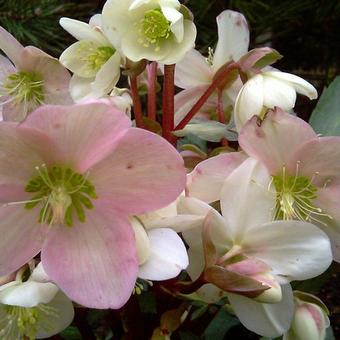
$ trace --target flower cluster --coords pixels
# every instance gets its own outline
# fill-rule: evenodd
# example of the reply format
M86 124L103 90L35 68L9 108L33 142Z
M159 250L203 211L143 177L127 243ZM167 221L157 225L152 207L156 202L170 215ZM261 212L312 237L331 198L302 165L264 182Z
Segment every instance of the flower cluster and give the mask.
M0 176L0 335L1 339L32 339L49 337L68 327L74 316L73 306L100 309L122 309L132 296L144 294L144 290L163 292L186 302L162 316L153 338L166 338L179 327L195 302L226 305L246 328L262 336L289 339L324 339L329 324L327 307L316 297L307 292L293 291L291 281L302 281L322 275L333 261L340 262L340 137L321 137L293 112L298 93L313 99L317 98L317 89L301 78L269 66L283 56L267 46L249 50L249 31L246 19L238 12L225 10L217 17L218 39L215 51L211 48L205 58L195 47L196 30L191 12L177 0L107 0L101 14L96 14L86 23L62 17L59 24L78 40L65 50L58 60L31 46L25 47L0 27L0 47L9 59L0 56L1 69ZM157 92L162 89L162 115L157 112ZM206 144L205 150L190 142L191 138ZM147 116L143 112L143 102L147 103ZM163 86L157 82L163 75ZM120 89L118 83L130 87Z

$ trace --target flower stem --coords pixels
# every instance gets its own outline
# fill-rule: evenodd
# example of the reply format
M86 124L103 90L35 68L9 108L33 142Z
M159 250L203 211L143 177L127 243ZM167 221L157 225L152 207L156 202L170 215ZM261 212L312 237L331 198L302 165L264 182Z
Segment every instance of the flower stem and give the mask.
M154 121L156 121L156 89L157 69L157 62L154 61L149 65L148 70L148 118Z
M130 86L132 95L133 105L134 115L136 123L136 126L142 128L143 126L143 117L141 104L139 95L138 93L137 76L130 76Z
M176 290L180 293L185 294L189 294L193 293L199 289L202 286L208 282L204 279L204 271L195 281L191 282L177 282L175 286Z
M174 129L174 82L175 64L171 65L165 65L164 68L163 96L163 119L162 123L163 133L163 137L167 140L173 145L176 145L177 138L171 133Z
M192 108L187 114L180 122L175 128L175 130L180 130L184 128L201 108L211 95L216 89L223 86L226 81L226 79L231 72L239 68L238 63L232 62L225 67L221 72L217 73L212 83L211 84L198 100Z

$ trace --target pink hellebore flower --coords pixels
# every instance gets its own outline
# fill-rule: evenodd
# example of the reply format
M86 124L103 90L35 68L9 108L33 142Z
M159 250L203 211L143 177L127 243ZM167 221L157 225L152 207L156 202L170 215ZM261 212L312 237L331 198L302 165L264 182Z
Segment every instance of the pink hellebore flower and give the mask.
M0 26L0 48L7 56L10 60L0 55L0 103L4 120L17 121L23 120L27 114L43 104L71 104L72 102L68 90L70 79L70 75L66 69L61 65L58 60L50 56L44 52L32 46L23 47L13 36Z
M0 198L3 205L0 211L0 231L3 235L0 242L0 275L8 274L18 268L41 251L42 263L47 274L72 300L92 308L119 308L127 301L134 287L138 271L134 233L127 216L143 213L160 208L171 202L180 194L185 184L185 171L181 157L173 147L160 137L147 131L130 127L131 123L126 115L102 102L95 102L70 106L45 106L36 110L21 124L3 122L0 126L1 133L0 152Z
M215 52L206 59L200 52L194 49L190 50L180 62L176 64L175 84L184 90L175 96L176 124L180 121L210 85L217 71L226 63L232 61L236 61L248 51L249 39L249 31L247 23L243 15L237 12L227 10L219 14L216 19L218 28L218 41ZM223 91L222 100L225 109L235 101L238 92L242 85L239 79L230 89ZM217 92L210 97L210 98L200 111L201 113L208 112L212 110L216 111L218 103Z
M327 235L318 228L309 223L300 221L272 221L275 198L266 188L270 182L270 176L260 162L250 158L236 168L224 182L221 195L221 206L222 216L212 208L206 217L203 227L185 231L182 235L189 246L189 262L188 273L194 281L203 273L203 277L207 282L214 283L219 289L210 285L206 296L213 294L217 297L221 297L220 291L227 294L230 303L241 322L249 329L263 336L272 337L280 336L289 328L293 315L294 308L292 291L289 282L293 280L303 280L314 277L325 271L332 261L331 247Z
M276 196L275 219L295 219L308 221L321 227L328 235L332 241L334 259L340 262L340 211L339 207L340 195L340 137L318 137L309 124L277 108L273 111L269 111L264 120L260 124L256 116L249 120L241 131L239 138L240 145L247 154L263 163L272 177L272 183L275 188Z

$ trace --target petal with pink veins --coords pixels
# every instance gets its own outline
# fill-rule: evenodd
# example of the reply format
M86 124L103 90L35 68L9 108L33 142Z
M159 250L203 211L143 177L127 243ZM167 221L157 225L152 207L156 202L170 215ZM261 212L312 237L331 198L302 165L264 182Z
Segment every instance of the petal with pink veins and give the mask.
M19 205L11 206L4 206L0 207L0 233L2 236L0 240L0 276L9 274L18 269L39 253L49 228L45 225L42 225L37 222L39 214L38 209L29 210L25 208L23 204Z
M119 139L116 149L105 159L93 167L90 171L89 178L94 185L98 195L103 197L111 202L112 207L130 215L135 214L141 214L161 208L174 201L184 189L186 178L183 160L177 151L166 140L155 134L141 129L131 128L124 136Z
M20 125L19 130L29 136L35 130L38 132L45 132L60 150L59 154L55 154L54 161L57 164L62 164L70 166L74 170L80 172L85 172L96 163L110 154L115 147L120 137L126 132L130 125L130 122L126 115L112 107L108 104L103 102L89 102L82 104L78 104L70 106L44 106L31 113L27 119ZM47 150L46 157L47 159L51 157L51 150Z
M22 62L21 53L24 47L8 32L3 28L0 25L0 48L14 64L16 67L20 69L22 65Z
M244 153L238 152L231 153L227 153L216 156L199 163L195 168L188 176L188 182L186 190L188 195L199 199L207 203L210 203L220 199L221 195L222 184L235 168L237 168L247 157Z
M291 157L294 157L295 153L300 146L316 137L315 133L308 123L297 117L291 115L278 108L273 111L269 111L264 120L260 124L255 116L245 124L240 133L239 138L239 142L242 148L248 155L261 161L265 164L270 174L274 175L282 171L282 166L290 164ZM293 169L295 175L296 163Z
M218 29L218 41L214 55L213 62L213 69L215 73L221 66L229 61L238 61L241 56L247 53L249 44L249 29L246 20L242 14L231 10L226 10L221 13L216 18Z
M332 261L332 255L330 242L326 234L321 230L310 223L299 221L276 221L264 224L252 230L247 234L242 243L242 248L245 255L253 257L263 261L270 266L275 274L280 277L282 282L288 282L292 280L305 280L320 275L328 268Z
M133 290L137 276L138 267L134 237L134 233L127 219L111 209L107 202L97 201L93 211L87 211L85 223L77 223L70 228L63 226L53 226L43 247L41 256L44 268L48 276L74 301L87 307L104 309L111 308L117 309L124 305L129 298Z

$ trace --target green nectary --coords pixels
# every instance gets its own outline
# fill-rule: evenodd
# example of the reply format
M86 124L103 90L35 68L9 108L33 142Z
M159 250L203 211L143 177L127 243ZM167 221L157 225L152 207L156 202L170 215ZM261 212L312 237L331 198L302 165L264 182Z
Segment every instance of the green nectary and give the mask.
M97 48L93 51L94 52L87 56L87 60L86 60L90 68L96 71L99 71L102 66L106 63L115 52L115 51L112 47L108 46L102 46Z
M16 73L10 74L5 81L3 87L7 95L13 97L17 103L26 103L30 102L36 105L40 105L43 104L44 98L44 86L43 79L39 74L21 71Z
M80 222L84 222L86 217L85 209L93 209L92 199L97 199L95 188L85 176L74 171L70 168L61 166L55 166L48 168L44 165L36 168L38 174L29 180L25 188L25 191L33 194L32 199L25 204L25 209L32 209L38 205L40 208L38 223L63 224L69 227L72 227L75 215Z

